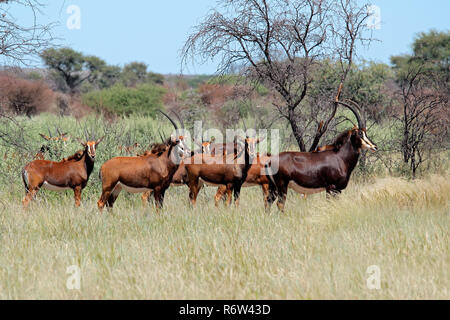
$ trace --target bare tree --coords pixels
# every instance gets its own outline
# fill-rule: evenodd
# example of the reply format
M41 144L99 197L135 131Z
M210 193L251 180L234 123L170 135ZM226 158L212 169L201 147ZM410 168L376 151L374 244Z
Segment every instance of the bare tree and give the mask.
M336 91L336 97L327 101L329 113L325 119L319 122L308 150L314 150L318 145L328 126L335 116L342 88L355 56L356 46L359 41L370 40L363 35L367 27L365 22L368 17L367 5L360 6L353 0L223 0L218 2L219 9L213 10L202 23L195 27L193 34L189 37L182 51L184 65L189 60L204 62L210 59L220 58L219 73L229 72L237 64L244 66L246 78L263 84L279 95L279 103L274 103L281 117L288 120L300 150L307 151L305 139L306 120L303 115L306 111L302 103L307 95L310 85L313 80L313 72L316 65L325 58L339 60L341 67L340 84Z
M52 35L51 30L54 24L40 24L37 17L42 14L43 4L36 0L0 0L0 62L4 63L28 65L32 63L42 50L52 45L54 39ZM22 25L13 14L13 9L20 9L20 7L28 9L32 15L33 19L29 25Z
M412 178L415 179L417 170L421 164L427 160L439 149L441 141L448 141L448 129L450 114L448 109L450 92L449 91L448 83L429 69L423 64L419 64L411 63L408 67L404 76L400 82L400 88L398 92L399 99L402 106L402 113L399 119L402 124L403 138L401 142L401 148L404 162L409 165L411 172Z

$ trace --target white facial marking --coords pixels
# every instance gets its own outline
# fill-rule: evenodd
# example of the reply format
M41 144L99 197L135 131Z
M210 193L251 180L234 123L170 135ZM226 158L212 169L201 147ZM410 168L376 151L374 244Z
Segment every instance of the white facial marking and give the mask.
M362 131L362 137L361 142L362 140L362 145L363 149L370 149L375 151L376 150L376 146L368 139L366 134L365 131Z

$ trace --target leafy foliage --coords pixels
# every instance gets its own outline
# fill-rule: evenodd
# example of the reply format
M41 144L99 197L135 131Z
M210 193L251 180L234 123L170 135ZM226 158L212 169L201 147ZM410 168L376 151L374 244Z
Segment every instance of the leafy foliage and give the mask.
M81 84L87 80L92 84L102 88L110 85L115 76L117 76L117 68L107 66L105 61L95 56L85 56L81 53L69 48L61 48L59 49L51 48L41 52L41 57L50 70L52 71L55 78L59 78L63 80L63 85L59 89L66 92L74 93L78 91Z
M110 88L90 92L83 95L83 102L92 108L98 111L104 111L115 114L122 115L138 114L147 115L154 115L157 110L163 108L162 100L165 90L164 88L147 84L139 85L135 88L128 88L122 85L116 85Z
M157 84L163 85L164 81L164 77L159 74L147 71L148 66L144 63L140 62L132 62L126 65L125 65L120 75L120 82L125 86L130 87L134 87L140 84L146 83Z

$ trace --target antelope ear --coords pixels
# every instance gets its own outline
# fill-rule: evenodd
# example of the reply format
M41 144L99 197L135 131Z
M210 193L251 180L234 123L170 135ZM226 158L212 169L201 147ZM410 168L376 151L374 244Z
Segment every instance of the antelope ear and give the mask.
M102 137L95 142L96 146L97 145L102 141L104 141L102 140L106 137L104 136Z

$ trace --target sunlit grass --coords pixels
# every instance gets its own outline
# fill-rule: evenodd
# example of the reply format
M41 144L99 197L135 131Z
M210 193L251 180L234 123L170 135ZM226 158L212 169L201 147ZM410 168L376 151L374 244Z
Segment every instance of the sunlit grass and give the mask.
M1 192L0 215L0 298L7 299L144 299L389 299L450 299L449 213L450 209L448 176L435 176L413 182L398 178L375 179L372 183L352 182L347 190L337 199L328 200L321 194L304 199L293 193L289 194L285 214L277 212L274 205L270 214L264 213L261 190L257 188L243 189L240 208L215 208L212 199L215 191L212 187L202 191L196 209L189 208L187 187L171 188L167 194L164 211L159 215L151 208L143 208L138 195L120 195L114 212L99 215L96 206L100 191L91 189L83 194L83 207L78 210L73 207L73 195L69 192L57 196L43 191L27 213L20 206L21 194ZM66 267L77 264L81 269L81 291L66 289ZM377 264L381 270L381 290L368 290L366 269Z

